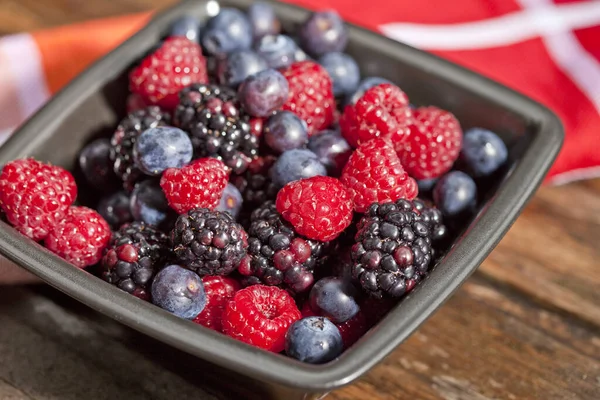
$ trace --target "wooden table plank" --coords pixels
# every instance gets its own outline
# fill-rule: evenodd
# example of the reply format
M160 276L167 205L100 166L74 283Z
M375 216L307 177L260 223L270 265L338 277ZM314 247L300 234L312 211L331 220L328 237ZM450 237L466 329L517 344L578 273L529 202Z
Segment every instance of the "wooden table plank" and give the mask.
M341 400L370 399L456 399L475 400L498 399L600 399L600 271L597 267L600 251L597 240L600 236L600 179L556 188L543 188L479 271L441 310L379 366L355 384L331 394L331 398ZM161 366L133 344L137 334L107 319L68 302L55 302L56 295L19 288L0 290L0 399L47 399L84 398L92 399L145 398L152 392L152 398L212 398L209 393ZM79 0L5 0L0 3L0 34L50 27L62 24L168 6L176 0L120 0L108 2L94 2Z
M500 291L486 279L475 276L449 302L414 335L402 345L383 363L356 385L332 396L336 399L360 399L359 390L377 390L378 394L401 397L395 398L447 399L597 399L600 394L600 337L584 323L549 310L540 310L537 305L518 293Z
M597 241L600 236L600 189L580 183L565 187L547 188L540 190L533 201L482 267L480 273L511 286L541 302L576 316L600 327L600 271L598 267L600 258L600 248Z

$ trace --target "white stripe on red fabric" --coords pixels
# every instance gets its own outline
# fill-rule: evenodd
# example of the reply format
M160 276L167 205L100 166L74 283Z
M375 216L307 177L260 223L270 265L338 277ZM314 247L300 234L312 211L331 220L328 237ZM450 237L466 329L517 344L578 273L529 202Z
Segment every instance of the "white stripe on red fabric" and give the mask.
M0 145L1 145L8 139L12 132L13 132L14 128L12 129L0 129Z
M570 29L584 28L600 24L600 1L579 2L556 5L548 0L542 0L551 5L547 10L542 11L538 8L527 9L497 17L472 22L443 25L437 25L406 23L390 23L379 26L380 30L386 35L394 39L423 49L436 50L459 50L482 49L493 47L509 45L543 35L563 32L565 28Z
M563 185L577 181L598 178L600 178L600 167L591 167L587 168L582 168L573 170L556 175L552 177L548 182L552 185Z
M15 81L15 85L21 112L21 119L24 120L36 111L49 99L50 95L46 84L42 66L42 62L40 53L36 43L30 34L18 34L4 37L0 39L0 49L4 54L8 56L8 66Z
M600 114L600 63L590 54L584 48L573 33L572 29L562 17L554 3L550 0L517 0L520 4L531 12L532 20L538 28L542 38L550 55L560 67L573 81L578 87L592 102ZM588 3L574 3L577 4L591 4L600 6L600 2L592 2ZM551 19L553 28L548 28L548 23ZM600 18L595 24L600 24Z

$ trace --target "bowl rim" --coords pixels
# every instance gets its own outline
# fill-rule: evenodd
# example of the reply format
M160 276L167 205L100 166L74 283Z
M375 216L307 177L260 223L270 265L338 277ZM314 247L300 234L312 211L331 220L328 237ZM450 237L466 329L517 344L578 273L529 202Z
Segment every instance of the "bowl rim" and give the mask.
M369 333L336 360L324 365L305 364L278 354L268 353L174 316L149 303L142 301L71 265L20 234L5 223L0 223L0 254L81 302L139 331L200 358L258 380L310 391L328 391L352 382L382 360L449 298L476 269L502 238L541 183L561 147L564 135L560 120L544 106L502 85L448 61L354 25L347 23L351 38L359 44L372 47L405 63L422 69L426 64L427 72L470 91L529 121L533 139L517 165L449 252L431 274ZM61 119L73 111L80 100L87 97L114 76L106 71L121 71L124 65L132 63L128 55L138 46L149 48L166 24L189 9L216 2L212 0L186 0L156 15L148 24L129 39L78 76L15 132L0 150L0 166L10 160L28 155L39 140L47 139ZM296 19L309 11L299 7L267 0L283 18ZM218 2L229 7L247 8L252 0L224 0Z

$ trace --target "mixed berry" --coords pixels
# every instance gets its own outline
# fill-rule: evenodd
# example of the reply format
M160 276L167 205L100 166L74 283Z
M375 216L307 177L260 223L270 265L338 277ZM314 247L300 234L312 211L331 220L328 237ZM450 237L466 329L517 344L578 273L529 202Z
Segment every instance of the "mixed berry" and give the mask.
M381 77L361 77L358 63L345 51L349 32L337 12L315 12L294 32L285 32L273 9L265 3L256 3L247 12L226 8L204 23L188 16L176 21L165 40L130 69L126 115L110 137L96 139L80 150L77 172L94 202L78 201L76 180L67 170L32 159L15 160L3 166L0 176L0 206L7 221L24 235L40 243L76 267L88 269L109 284L173 314L267 351L280 352L307 363L324 363L335 359L368 331L425 278L477 210L482 185L505 167L508 157L507 147L498 135L481 127L464 131L452 113L433 106L415 107L400 87Z

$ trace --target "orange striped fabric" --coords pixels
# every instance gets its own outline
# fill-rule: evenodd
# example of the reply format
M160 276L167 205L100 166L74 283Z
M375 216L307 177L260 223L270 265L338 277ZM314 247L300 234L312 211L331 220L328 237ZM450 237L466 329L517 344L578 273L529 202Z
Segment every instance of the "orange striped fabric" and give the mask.
M30 33L17 34L0 38L0 145L4 142L17 126L29 117L53 95L93 62L113 49L146 24L152 15L150 12L87 22Z
M43 72L49 90L51 94L55 93L93 62L117 46L147 23L150 17L151 13L146 13L129 16L112 18L57 28L50 31L41 31L32 34L41 54Z

